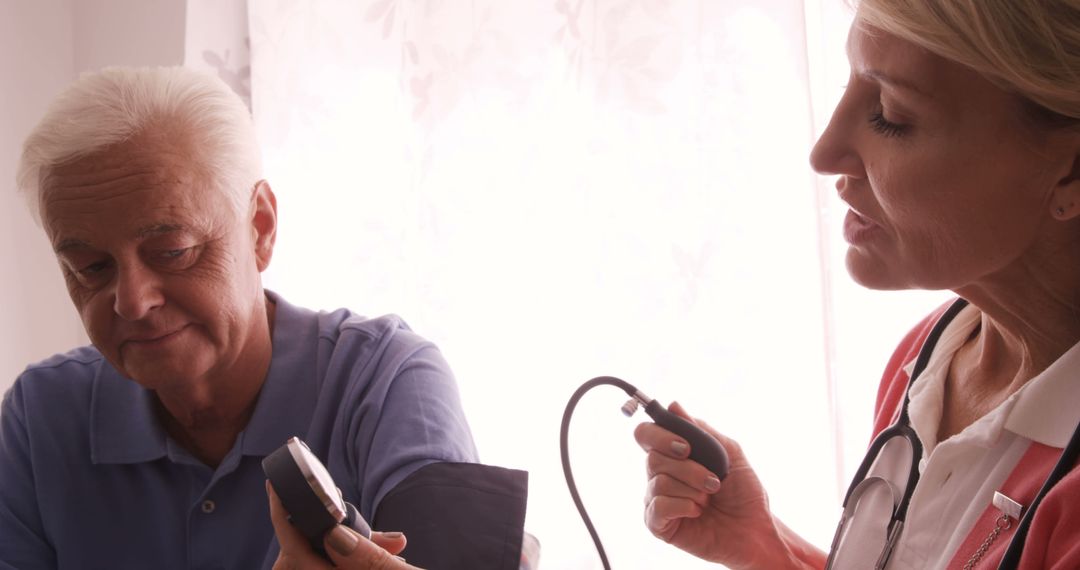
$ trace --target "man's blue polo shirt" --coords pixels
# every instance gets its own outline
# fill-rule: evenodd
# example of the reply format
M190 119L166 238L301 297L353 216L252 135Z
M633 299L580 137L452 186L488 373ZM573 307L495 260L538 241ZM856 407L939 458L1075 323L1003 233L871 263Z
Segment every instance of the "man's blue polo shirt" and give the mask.
M0 415L0 569L164 569L269 568L278 555L269 515L260 460L297 434L326 464L345 496L369 521L383 496L417 468L436 461L475 462L477 455L450 370L435 346L416 335L396 316L365 320L344 310L320 314L295 306L268 292L276 304L272 362L249 424L216 470L205 465L167 436L155 414L154 394L120 375L94 348L84 347L28 367L4 397Z

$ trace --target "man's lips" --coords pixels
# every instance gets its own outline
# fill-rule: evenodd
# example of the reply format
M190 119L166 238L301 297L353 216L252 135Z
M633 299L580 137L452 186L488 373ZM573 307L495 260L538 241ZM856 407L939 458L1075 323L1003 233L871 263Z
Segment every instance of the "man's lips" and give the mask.
M188 326L186 325L164 332L154 332L141 334L130 337L124 340L122 344L126 344L130 343L137 344L150 344L166 340L174 336L186 328Z

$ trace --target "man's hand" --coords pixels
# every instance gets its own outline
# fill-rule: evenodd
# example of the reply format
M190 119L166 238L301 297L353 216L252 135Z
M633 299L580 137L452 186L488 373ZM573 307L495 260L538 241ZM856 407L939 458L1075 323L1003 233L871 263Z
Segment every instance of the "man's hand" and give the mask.
M333 565L315 552L305 537L288 522L288 515L268 481L266 485L268 495L272 522L280 545L280 552L272 570L331 570L335 568L350 570L418 570L395 555L405 549L406 539L403 534L373 532L369 541L348 528L338 525L324 536L324 548L333 561Z

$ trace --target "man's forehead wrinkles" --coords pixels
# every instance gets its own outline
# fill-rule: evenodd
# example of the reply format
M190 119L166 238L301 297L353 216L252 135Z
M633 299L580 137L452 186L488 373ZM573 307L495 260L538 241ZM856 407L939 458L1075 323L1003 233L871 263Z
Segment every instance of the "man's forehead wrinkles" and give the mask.
M160 223L144 226L138 229L135 236L139 238L144 238L183 231L187 228L183 225L174 223Z
M133 170L129 167L117 166L113 168L97 170L82 170L72 173L57 169L49 178L50 186L56 188L89 188L121 183L126 184L153 186L162 184L166 179L161 172L154 169L139 169Z

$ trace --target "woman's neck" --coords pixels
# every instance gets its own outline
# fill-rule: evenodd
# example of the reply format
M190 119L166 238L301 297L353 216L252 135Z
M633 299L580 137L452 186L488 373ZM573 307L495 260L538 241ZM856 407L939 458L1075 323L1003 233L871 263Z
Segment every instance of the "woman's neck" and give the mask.
M980 321L970 336L953 357L946 381L942 421L939 425L938 441L944 441L994 409L1045 369L1080 340L1080 275L1073 284L1071 278L1054 280L1027 275L1016 279L999 281L994 285L971 286L956 291L981 311Z

